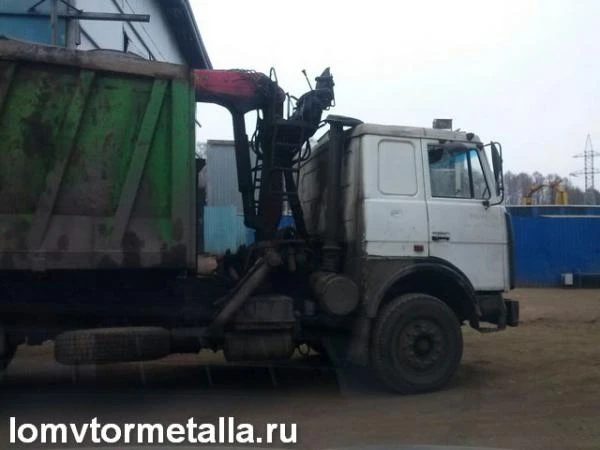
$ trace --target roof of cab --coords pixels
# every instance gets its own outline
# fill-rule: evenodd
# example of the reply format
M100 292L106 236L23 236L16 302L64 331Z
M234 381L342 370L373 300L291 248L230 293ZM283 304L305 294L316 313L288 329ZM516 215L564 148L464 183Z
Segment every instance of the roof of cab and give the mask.
M356 137L367 134L382 136L420 138L426 138L459 141L470 141L467 137L468 132L458 131L454 131L443 129L439 129L405 126L383 125L364 123L355 127L351 132L351 136ZM474 134L470 142L481 142L478 136Z

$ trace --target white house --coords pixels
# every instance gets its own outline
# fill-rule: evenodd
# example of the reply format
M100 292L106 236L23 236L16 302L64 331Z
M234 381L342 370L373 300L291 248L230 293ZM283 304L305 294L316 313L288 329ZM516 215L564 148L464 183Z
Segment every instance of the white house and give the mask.
M150 59L188 65L195 68L211 68L211 63L205 48L188 0L0 0L0 34L11 38L58 45L81 50L102 49L109 49L128 52Z

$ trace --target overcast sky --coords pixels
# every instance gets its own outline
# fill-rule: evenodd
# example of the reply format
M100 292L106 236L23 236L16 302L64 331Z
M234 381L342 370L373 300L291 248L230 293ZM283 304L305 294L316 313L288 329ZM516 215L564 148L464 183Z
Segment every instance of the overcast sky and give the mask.
M433 118L454 118L454 128L476 132L485 142L493 139L502 142L505 152L505 168L514 171L568 174L583 167L583 161L571 157L583 150L588 132L600 150L600 1L589 0L419 1L267 1L191 0L199 27L214 68L246 68L268 73L270 67L275 66L282 89L298 96L308 88L300 70L306 69L312 79L330 65L336 84L336 107L334 113L357 117L366 122L430 127ZM232 137L229 114L215 106L199 105L199 118L203 127L199 132L199 139L223 139ZM580 186L584 182L581 176L571 180Z

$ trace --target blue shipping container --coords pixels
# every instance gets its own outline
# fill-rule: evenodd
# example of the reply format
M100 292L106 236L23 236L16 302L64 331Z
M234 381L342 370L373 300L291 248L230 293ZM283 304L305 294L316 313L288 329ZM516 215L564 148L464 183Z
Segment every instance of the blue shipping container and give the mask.
M561 211L556 208L511 207L510 210L514 231L516 282L517 286L556 286L561 284L561 273L573 273L577 279L583 275L600 276L600 214L591 214L599 209L587 208L579 211L568 207Z

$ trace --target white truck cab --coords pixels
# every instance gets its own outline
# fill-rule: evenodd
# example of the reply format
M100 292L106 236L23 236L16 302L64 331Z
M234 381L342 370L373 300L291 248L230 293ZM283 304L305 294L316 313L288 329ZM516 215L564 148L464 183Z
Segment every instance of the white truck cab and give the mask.
M386 383L401 392L419 392L424 377L410 377L377 361L378 329L383 342L395 338L385 327L386 317L402 310L407 300L438 301L451 310L458 323L468 322L478 330L496 330L518 323L518 303L504 299L502 294L512 288L511 255L512 236L510 222L503 203L501 158L498 143L484 145L475 134L443 129L361 124L345 132L345 143L341 167L339 212L340 241L345 243L344 271L358 284L364 320L356 320L354 335L364 337L353 340L352 358L359 362L369 358ZM301 168L299 192L308 231L317 234L326 228L327 174L329 136L325 135ZM449 330L436 332L432 332L408 334L428 337L429 345ZM416 323L417 328L437 323L442 319ZM419 360L409 371L428 363ZM482 322L492 323L495 327L483 326ZM383 346L381 352L395 352ZM397 360L410 360L409 354ZM462 355L462 337L458 346ZM409 348L418 348L415 340ZM488 153L495 163L488 162ZM448 344L440 351L449 351Z
M451 264L465 275L477 291L503 291L509 288L509 267L508 236L504 208L482 145L478 137L467 133L424 128L359 125L352 134L352 139L357 141L356 155L347 155L351 159L356 157L354 173L348 173L347 183L359 190L364 219L363 242L365 255L384 257L423 257L438 258ZM454 150L440 148L442 142L461 143L463 147Z

